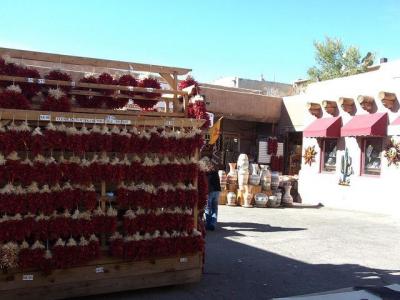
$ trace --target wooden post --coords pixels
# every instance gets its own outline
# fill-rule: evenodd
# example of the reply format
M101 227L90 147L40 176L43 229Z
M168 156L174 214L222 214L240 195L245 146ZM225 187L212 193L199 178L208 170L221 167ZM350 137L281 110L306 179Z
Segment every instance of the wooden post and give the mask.
M318 103L312 102L308 102L307 104L307 108L311 114L317 117L318 119L321 115L321 105Z
M194 228L197 229L198 225L198 212L199 214L198 207L198 201L196 201L194 207ZM197 148L194 156L196 161L200 160L199 159L199 149ZM196 178L194 184L195 187L198 192L198 178Z
M188 105L189 97L187 94L183 96L183 106L185 117L188 117Z
M106 203L107 199L106 188L106 183L103 179L103 181L101 181L101 208L104 213L106 213ZM104 247L106 246L106 238L105 234L101 234L100 240L101 242L101 246Z

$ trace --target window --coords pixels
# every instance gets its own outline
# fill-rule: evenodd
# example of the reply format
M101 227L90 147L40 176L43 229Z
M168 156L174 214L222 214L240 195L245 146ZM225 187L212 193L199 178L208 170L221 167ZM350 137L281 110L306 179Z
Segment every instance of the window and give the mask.
M336 163L337 143L337 139L324 139L323 142L322 161L322 165L321 167L322 171L329 172L334 172L336 169Z
M362 174L373 175L380 175L381 169L381 162L382 142L382 138L367 138L364 139L362 163Z

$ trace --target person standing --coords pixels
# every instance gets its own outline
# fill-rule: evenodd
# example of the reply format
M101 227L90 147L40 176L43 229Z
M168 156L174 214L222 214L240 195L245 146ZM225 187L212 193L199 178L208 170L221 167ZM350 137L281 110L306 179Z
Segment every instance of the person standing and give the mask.
M205 210L206 222L206 229L214 231L217 223L218 205L219 195L221 191L220 182L218 172L215 164L210 161L207 174L208 184L208 198L207 205Z

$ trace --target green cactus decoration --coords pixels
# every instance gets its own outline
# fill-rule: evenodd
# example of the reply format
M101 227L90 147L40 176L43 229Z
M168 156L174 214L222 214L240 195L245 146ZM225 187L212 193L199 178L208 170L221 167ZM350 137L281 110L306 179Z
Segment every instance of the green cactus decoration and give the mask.
M345 152L346 153L342 156L341 161L341 177L339 181L339 184L342 185L350 185L350 177L353 173L354 174L352 166L352 160L350 156L348 154L348 150L346 147Z

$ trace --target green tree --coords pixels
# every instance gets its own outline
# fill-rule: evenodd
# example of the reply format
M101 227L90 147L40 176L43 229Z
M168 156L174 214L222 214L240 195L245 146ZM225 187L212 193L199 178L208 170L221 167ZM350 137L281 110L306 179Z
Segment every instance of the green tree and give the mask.
M374 61L374 55L370 52L367 53L363 59L361 59L361 55L359 49L354 46L345 47L340 39L326 37L323 42L314 41L316 66L310 67L307 73L310 79L314 81L321 81L361 73L367 71L368 66L372 65Z

